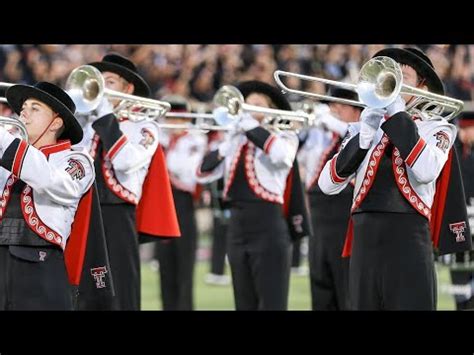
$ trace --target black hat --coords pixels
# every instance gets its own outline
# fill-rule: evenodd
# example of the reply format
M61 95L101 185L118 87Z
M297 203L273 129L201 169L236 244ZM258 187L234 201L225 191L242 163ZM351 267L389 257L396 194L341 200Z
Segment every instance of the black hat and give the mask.
M375 53L373 57L382 56L387 56L393 59L399 63L408 65L416 71L418 75L424 78L430 91L437 94L444 95L445 92L444 87L442 82L436 73L433 65L430 59L421 51L415 48L386 48Z
M6 92L8 88L9 87L0 86L0 98L5 98L6 96ZM0 104L9 105L7 104L9 103L5 102L0 101Z
M465 111L461 113L460 113L457 118L459 123L459 127L464 127L473 126L474 124L474 111Z
M83 137L83 131L79 123L74 115L76 108L74 102L66 92L59 87L49 82L37 82L34 86L24 85L15 85L10 87L6 92L6 98L13 111L19 115L22 109L23 104L27 99L34 98L46 104L63 119L65 129L59 139L69 139L72 144L79 143Z
M178 95L167 95L163 97L162 96L162 100L169 103L171 107L170 112L189 112L190 110L190 106L186 99L182 96Z
M342 88L336 87L331 87L328 92L327 95L333 97L334 97L351 100L355 101L359 101L359 99L358 94L354 91ZM321 103L328 104L332 102L333 101L325 100L320 100ZM353 107L360 108L362 111L362 107L356 106Z
M128 59L118 54L109 54L104 56L101 62L95 62L88 64L95 67L102 72L108 71L117 74L122 77L129 82L133 83L135 87L134 90L133 95L144 97L150 97L151 91L148 85L142 77L138 73L136 66Z
M259 81L246 81L240 83L236 86L245 98L253 93L257 93L265 95L269 97L272 102L278 109L283 110L291 110L291 106L286 98L281 92L281 90L273 86L263 82Z

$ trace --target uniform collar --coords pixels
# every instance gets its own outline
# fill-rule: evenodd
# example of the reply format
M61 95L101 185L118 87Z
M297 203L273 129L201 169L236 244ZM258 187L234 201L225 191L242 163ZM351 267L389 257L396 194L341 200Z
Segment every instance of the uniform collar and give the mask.
M48 158L50 154L53 154L64 150L68 150L71 149L71 144L70 140L61 140L54 144L44 146L38 149Z

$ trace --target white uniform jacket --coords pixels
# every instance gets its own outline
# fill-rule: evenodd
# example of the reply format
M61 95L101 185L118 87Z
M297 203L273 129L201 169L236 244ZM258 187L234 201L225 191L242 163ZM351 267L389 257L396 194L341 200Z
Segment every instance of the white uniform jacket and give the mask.
M455 126L440 118L425 120L416 119L412 121L407 113L403 112L395 115L388 120L382 119L381 124L364 159L357 169L352 175L343 177L339 176L336 167L336 163L341 151L327 162L320 176L318 184L323 192L330 195L340 193L355 176L355 185L352 211L358 207L371 188L381 158L386 147L390 140L394 143L392 158L393 170L396 182L401 193L418 212L430 220L431 214L431 209L436 188L436 181L442 170L448 158L449 151L454 142L457 132ZM341 146L341 150L346 148L352 139L359 139L360 123L350 124L349 132ZM408 128L414 123L409 123L405 129L392 130L395 125L406 125L408 121L414 122L416 129ZM417 138L406 146L411 137Z
M0 207L0 219L2 218L8 205L13 184L19 179L26 183L21 195L21 206L23 215L27 224L38 236L51 243L59 246L64 250L71 231L71 224L73 223L77 207L82 196L88 191L95 179L95 173L92 159L87 153L71 150L70 142L66 140L38 149L17 138L0 128L0 154L1 158L0 179L1 196Z
M186 133L178 135L169 135L160 131L160 141L165 149L166 159L166 163L171 183L177 189L191 193L195 193L197 185L197 169L201 162L207 149L207 137L202 134L194 132Z
M137 122L119 118L118 123L115 115L109 114L93 122L87 121L83 127L84 133L84 139L76 145L86 149L94 159L101 158L101 167L106 184L113 193L124 201L134 204L138 204L142 194L143 183L148 172L149 165L158 146L158 127L155 121L144 120ZM103 142L105 154L102 158L96 156L99 139Z
M336 147L342 138L336 133L319 128L311 128L308 132L308 136L303 145L298 152L297 158L301 168L304 169L304 181L306 190L310 190L315 185L324 166L330 156L329 155Z
M248 143L245 159L245 171L248 184L254 193L263 200L283 204L287 177L293 165L298 146L298 139L296 134L290 131L271 132L265 136L265 140L261 143L261 148L256 146L253 142L249 140L245 134L230 134L225 138L229 141L220 144L231 144L224 160L213 170L209 172L203 172L199 166L198 175L198 181L204 184L214 181L224 176L225 184L223 195L225 199L232 184L239 158L245 144ZM262 130L260 126L254 130Z

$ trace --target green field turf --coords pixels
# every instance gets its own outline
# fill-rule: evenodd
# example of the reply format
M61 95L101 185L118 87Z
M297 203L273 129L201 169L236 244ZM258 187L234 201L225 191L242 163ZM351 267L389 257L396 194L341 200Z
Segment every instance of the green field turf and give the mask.
M234 302L231 286L215 286L207 285L204 281L205 276L209 269L208 262L202 261L197 263L195 274L195 287L194 291L195 307L196 310L234 310ZM142 266L142 310L161 310L161 303L159 295L159 279L158 272L153 271L150 264L144 263ZM289 310L310 310L310 299L309 276L292 276L290 282ZM452 296L439 293L438 302L438 310L454 310L454 302ZM449 283L449 273L447 267L438 267L438 284Z

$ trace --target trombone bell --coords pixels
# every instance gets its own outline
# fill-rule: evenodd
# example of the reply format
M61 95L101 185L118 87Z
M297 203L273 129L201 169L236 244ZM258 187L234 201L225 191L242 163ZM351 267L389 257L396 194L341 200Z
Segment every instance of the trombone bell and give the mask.
M81 114L89 113L97 108L100 103L105 86L104 80L99 70L93 66L87 65L83 65L73 70L69 76L66 83L66 90L76 105L76 111Z
M359 80L356 88L360 101L369 107L376 108L384 108L391 104L397 97L400 94L403 77L400 67L394 60L388 57L375 57L364 64L360 71Z

